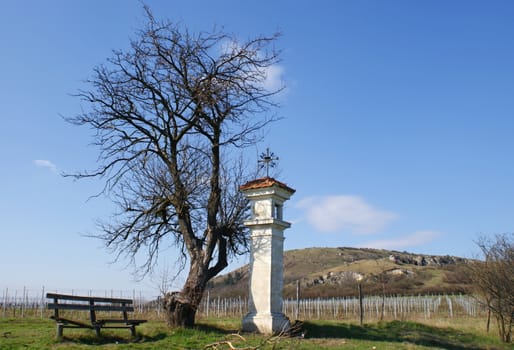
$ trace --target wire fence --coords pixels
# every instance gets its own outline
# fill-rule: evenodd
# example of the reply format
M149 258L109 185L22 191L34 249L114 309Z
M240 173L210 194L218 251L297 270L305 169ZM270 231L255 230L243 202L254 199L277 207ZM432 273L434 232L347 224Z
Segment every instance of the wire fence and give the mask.
M478 317L484 317L487 313L487 308L474 297L469 295L419 295L417 296L365 296L362 301L364 319L369 322L379 320L404 320L463 317L471 318ZM48 301L45 296L47 292L76 295L99 296L115 298L131 298L134 302L134 314L150 319L162 319L164 311L158 297L152 297L152 292L133 290L129 291L103 290L64 290L42 289L13 289L5 288L2 292L0 302L0 317L6 318L31 317L48 317L50 313L46 306ZM360 318L360 303L358 297L341 297L325 299L318 298L310 299L284 299L283 304L283 311L290 319L307 320L311 319L326 320L355 320ZM207 291L197 312L198 317L233 318L239 318L244 316L249 310L247 297L223 298L211 298Z
M384 319L391 320L403 320L462 317L483 317L488 313L486 308L475 296L465 295L419 295L417 296L365 296L362 301L364 318L369 321L375 321ZM324 299L320 298L308 299L284 299L283 304L283 311L290 319L307 320L311 319L324 320L356 320L360 318L360 302L358 297L339 297ZM219 318L228 317L241 317L245 315L248 309L248 300L244 298L218 298L210 299L208 295L204 299L199 311L201 315Z
M47 317L50 313L47 309L47 304L46 293L56 293L74 295L133 299L134 314L154 314L158 318L162 312L161 304L156 301L158 297L152 298L153 293L141 290L97 290L91 289L87 290L81 289L47 289L43 286L39 289L24 288L22 289L13 289L5 288L2 292L0 302L0 317L6 318L7 317L13 318L22 317Z

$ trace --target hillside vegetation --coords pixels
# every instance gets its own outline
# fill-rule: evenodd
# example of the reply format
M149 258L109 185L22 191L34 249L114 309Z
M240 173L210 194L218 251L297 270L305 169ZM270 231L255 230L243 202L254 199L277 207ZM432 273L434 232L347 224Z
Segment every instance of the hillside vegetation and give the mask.
M298 281L302 298L356 296L359 282L366 294L410 295L419 294L450 293L471 293L471 286L466 269L467 260L459 257L426 255L386 250L341 247L343 248L311 248L286 251L284 255L284 298L295 297ZM211 296L222 297L247 296L249 279L248 264L227 274L217 277L209 284L208 289Z

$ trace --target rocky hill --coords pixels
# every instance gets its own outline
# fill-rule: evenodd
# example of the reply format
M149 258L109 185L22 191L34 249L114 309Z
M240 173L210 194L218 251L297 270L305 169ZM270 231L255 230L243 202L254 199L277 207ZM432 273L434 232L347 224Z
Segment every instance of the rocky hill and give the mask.
M357 294L357 287L360 283L366 294L375 294L404 295L438 293L467 293L471 291L471 285L466 272L466 264L468 260L459 257L427 255L385 250L351 248L344 247L340 248L310 248L298 250L292 250L284 252L284 297L295 297L298 283L303 298L320 297L353 296ZM223 297L246 296L248 292L248 266L246 265L229 273L218 277L211 281L208 287L211 297Z

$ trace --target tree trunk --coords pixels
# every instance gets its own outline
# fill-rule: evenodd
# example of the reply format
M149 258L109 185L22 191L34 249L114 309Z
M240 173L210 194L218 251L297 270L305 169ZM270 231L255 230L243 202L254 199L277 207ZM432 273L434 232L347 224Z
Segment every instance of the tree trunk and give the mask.
M491 309L489 305L488 306L488 312L486 328L487 333L489 333L490 329L491 312Z
M208 270L203 263L203 260L197 255L193 262L191 263L188 276L181 291L179 292L166 293L163 298L163 306L166 313L166 319L170 327L194 327L195 323L196 312L199 306L209 278Z
M189 328L194 326L196 313L198 306L189 296L183 294L183 292L174 292L172 293L168 293L164 296L163 303L164 308L166 312L166 319L169 326L176 327L187 327Z
M178 292L167 293L163 299L163 306L165 310L168 325L174 327L193 327L195 323L195 317L205 289L206 281L205 274L201 273L203 269L199 264L192 264L190 273L182 290Z

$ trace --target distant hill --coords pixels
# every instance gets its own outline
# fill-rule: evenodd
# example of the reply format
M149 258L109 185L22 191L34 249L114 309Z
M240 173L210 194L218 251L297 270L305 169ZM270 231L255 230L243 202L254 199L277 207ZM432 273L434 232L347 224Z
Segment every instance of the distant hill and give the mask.
M302 298L353 296L357 295L357 285L361 283L364 293L370 295L379 295L383 293L390 295L405 295L447 293L469 293L471 289L471 282L467 276L466 267L467 259L450 256L437 256L385 250L341 247L342 248L311 248L286 251L284 255L284 297L294 297L296 293L296 285L299 280ZM224 297L247 296L249 279L248 264L229 273L217 277L209 283L208 288L211 297Z

